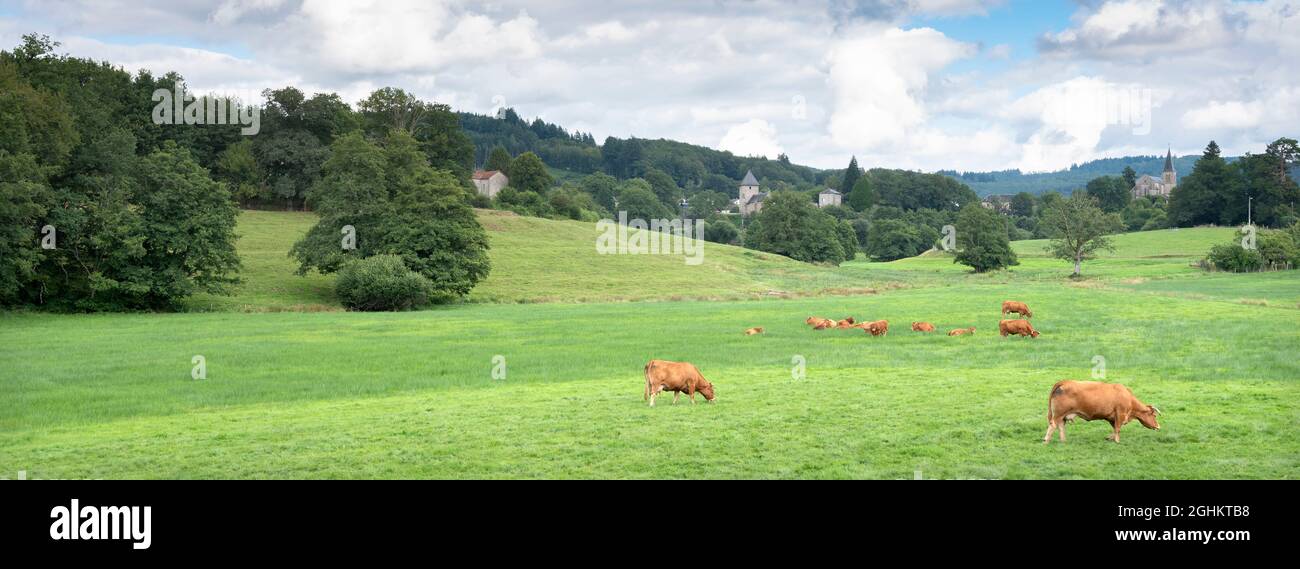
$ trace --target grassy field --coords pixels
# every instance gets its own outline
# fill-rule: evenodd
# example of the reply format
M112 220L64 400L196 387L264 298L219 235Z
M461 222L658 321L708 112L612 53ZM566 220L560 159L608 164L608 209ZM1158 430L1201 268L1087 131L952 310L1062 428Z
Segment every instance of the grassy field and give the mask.
M705 271L686 279L680 257L595 256L591 225L520 218L484 218L493 238L494 275L475 292L476 302L414 313L381 314L310 311L332 305L327 277L293 277L285 226L306 230L311 219L301 214L244 213L240 247L249 281L237 297L196 300L195 313L87 315L0 313L0 479L22 470L34 478L626 477L630 478L779 477L828 478L930 478L1300 478L1300 405L1300 273L1208 276L1187 266L1199 246L1230 239L1230 230L1189 230L1120 236L1118 252L1084 267L1088 280L1067 282L1068 264L1033 255L1034 243L1020 243L1024 266L994 275L969 275L941 256L825 269L723 247L707 249ZM1130 423L1119 446L1105 441L1108 424L1074 423L1067 445L1042 446L1048 389L1059 378L1088 379L1104 357L1106 380L1121 382L1165 411L1159 433ZM642 367L650 357L693 361L718 388L718 404L644 407ZM1039 339L1003 339L996 335L999 302L1010 297L1032 305ZM893 331L881 339L847 331L812 332L801 323L809 315L890 319ZM977 335L963 339L907 332L911 320L929 320L942 329L976 325ZM206 359L207 380L189 378L196 354ZM766 298L768 289L808 295L799 299ZM506 361L505 379L491 376L497 355ZM741 330L764 325L767 334L746 338ZM806 377L791 374L797 357L806 362ZM622 262L615 274L590 267ZM879 293L833 296L836 289ZM673 298L736 298L667 302Z
M680 255L596 255L595 244L598 233L595 224L517 216L506 212L480 210L479 216L490 237L493 268L488 278L474 289L469 302L517 303L528 302L607 302L645 300L730 299L757 298L772 294L789 295L853 292L867 288L856 275L794 261L787 258L730 246L707 244L702 263L688 266ZM317 218L311 213L243 211L239 220L239 253L244 263L242 277L246 282L231 296L199 295L188 303L192 311L311 311L340 309L332 291L333 277L312 273L304 277L293 274L297 263L286 255L289 247L311 228Z

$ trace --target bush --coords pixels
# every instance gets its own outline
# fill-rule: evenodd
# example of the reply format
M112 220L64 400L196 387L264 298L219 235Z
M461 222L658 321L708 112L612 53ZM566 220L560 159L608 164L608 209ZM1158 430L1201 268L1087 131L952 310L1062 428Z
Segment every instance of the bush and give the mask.
M1206 260L1211 266L1220 270L1232 272L1250 272L1260 270L1264 264L1263 258L1257 250L1244 249L1239 243L1228 243L1213 246L1207 256Z
M433 286L427 278L407 268L400 256L392 255L377 255L348 263L339 271L335 286L337 295L344 306L351 310L368 311L393 311L417 308L429 303Z
M727 220L721 218L711 221L706 221L704 225L704 240L711 242L725 244L731 244L736 242L739 236L739 231L734 224Z
M1257 247L1264 265L1269 268L1295 267L1300 265L1300 249L1288 231L1265 230L1259 233L1257 241Z

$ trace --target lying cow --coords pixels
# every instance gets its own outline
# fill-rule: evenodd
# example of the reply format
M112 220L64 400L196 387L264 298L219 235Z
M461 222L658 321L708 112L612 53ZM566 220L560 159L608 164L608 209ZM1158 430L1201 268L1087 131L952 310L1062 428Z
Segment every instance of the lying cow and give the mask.
M694 365L686 362L675 362L663 360L651 360L644 368L646 385L643 399L649 401L649 406L653 407L658 394L664 391L674 391L673 405L677 402L682 392L686 392L694 405L694 394L699 392L712 404L716 399L713 385L703 377Z
M1001 320L999 324L999 328L1001 336L1006 337L1009 335L1028 336L1036 338L1040 335L1027 320Z
M888 330L888 320L880 320L866 323L865 332L873 336L882 336L887 334Z
M931 324L927 322L912 322L912 331L917 332L931 332L935 331L935 327Z
M855 326L854 319L851 317L840 321L836 324L836 328L841 329L850 329Z
M954 336L973 335L976 329L975 327L963 328L965 329L960 328L951 330L948 334L950 336Z
M825 318L813 316L810 316L805 320L806 324L816 327L818 325L828 321L834 323L834 321L829 320Z
M764 333L764 328L760 327L756 327L745 330L744 334L748 336Z
M1106 438L1119 444L1121 427L1134 418L1149 429L1160 430L1157 417L1161 413L1155 406L1145 404L1138 400L1126 386L1101 382L1064 380L1053 385L1049 398L1048 427L1042 443L1049 443L1053 430L1059 429L1059 442L1066 442L1065 423L1079 417L1086 421L1105 420L1113 426L1113 433Z
M1032 313L1025 303L1016 301L1004 301L1002 305L1002 315L1004 316L1010 313L1015 313L1027 318L1032 318Z
M813 330L822 330L834 328L837 326L837 322L833 320L823 320L813 325Z

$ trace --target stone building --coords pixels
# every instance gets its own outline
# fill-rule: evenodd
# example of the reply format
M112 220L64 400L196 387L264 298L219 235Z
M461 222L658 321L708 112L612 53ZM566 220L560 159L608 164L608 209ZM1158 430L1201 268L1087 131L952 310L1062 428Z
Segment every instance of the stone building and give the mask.
M1159 180L1149 175L1144 175L1137 180L1131 191L1134 198L1157 196L1168 198L1172 191L1177 186L1177 175L1173 165L1171 151L1167 151L1164 172Z
M830 206L838 206L842 205L842 194L834 189L828 188L818 194L818 206L822 208Z
M499 171L488 171L478 170L472 176L472 180L479 194L493 199L501 189L508 185L508 177L503 173Z
M736 203L742 215L749 215L761 211L763 200L767 197L767 193L760 192L759 184L751 170L746 173L739 187L739 198Z

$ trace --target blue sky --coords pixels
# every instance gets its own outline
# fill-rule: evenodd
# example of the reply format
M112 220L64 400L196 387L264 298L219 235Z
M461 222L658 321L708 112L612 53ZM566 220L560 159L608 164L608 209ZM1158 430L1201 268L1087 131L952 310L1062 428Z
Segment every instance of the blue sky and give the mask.
M489 113L501 104L597 136L670 138L751 155L787 154L797 163L840 168L852 154L866 165L928 170L1056 169L1092 159L1133 154L1196 153L1212 138L1230 154L1259 151L1273 138L1300 135L1300 33L1300 0L788 0L625 0L620 2L497 0L487 3L462 0L142 0L134 2L0 0L0 45L13 46L24 32L48 33L71 55L111 61L132 70L179 71L194 90L253 95L266 88L295 85L309 92L336 92L352 103L378 87L395 86L464 111Z

